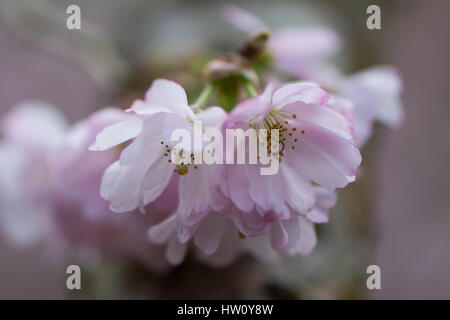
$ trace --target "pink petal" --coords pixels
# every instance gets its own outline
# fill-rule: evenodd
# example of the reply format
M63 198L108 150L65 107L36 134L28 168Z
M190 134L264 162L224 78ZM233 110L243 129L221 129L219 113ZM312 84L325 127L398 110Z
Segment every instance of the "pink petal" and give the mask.
M327 104L327 107L339 113L351 124L353 123L354 119L354 104L349 100L345 98L338 96L334 95L330 97L330 99Z
M144 206L154 201L161 195L168 185L173 174L173 166L169 165L165 159L161 159L160 161L156 161L149 169L145 175L140 189L139 196L141 201L140 205L142 212Z
M259 215L256 211L246 212L242 212L235 209L232 209L228 214L231 218L234 224L239 231L244 235L248 237L255 237L259 235L264 234L268 229L269 225L264 218Z
M299 253L303 255L307 255L307 254L311 253L317 242L317 239L313 223L307 219L301 216L298 216L299 230L299 238L295 245L291 248L290 253Z
M294 167L292 163L288 162L281 165L278 179L283 181L283 187L281 190L286 203L295 211L301 213L305 213L311 209L315 202L315 194L311 182L302 173L302 171L297 168L300 163L295 163Z
M219 246L221 240L224 234L230 226L230 222L228 218L223 216L215 215L210 215L202 221L199 226L196 230L194 238L194 242L205 254L210 255L216 252Z
M213 211L218 212L228 205L228 201L221 195L219 191L214 185L215 165L201 165L196 169L190 168L187 175L180 177L179 189L180 199L180 203L177 212L179 213L184 224L191 226L196 225L208 212Z
M176 228L177 221L177 217L176 215L172 215L158 224L154 226L153 226L149 229L147 234L150 241L156 244L162 244L167 242L172 235L173 235Z
M103 175L102 180L100 191L101 196L105 199L110 199L111 193L114 187L116 182L122 173L123 169L119 166L119 161L115 161L117 162L112 163L105 171Z
M293 125L301 126L301 122L308 122L314 124L334 133L348 140L352 139L352 127L345 117L339 113L326 106L321 106L297 102L286 106L283 110L288 112L291 114L296 114L298 120L295 120Z
M187 249L188 244L183 244L178 241L177 237L173 236L172 236L169 241L166 251L166 256L169 262L173 265L179 265L183 260L185 256Z
M343 187L348 184L348 176L354 175L361 161L361 156L358 150L353 146L352 142L341 137L329 131L310 123L303 122L297 130L304 130L305 133L300 136L298 151L289 153L298 157L298 162L301 167L304 174L315 182L331 190L337 187Z
M285 249L288 243L289 239L288 234L286 230L283 225L279 222L274 222L271 227L271 244L274 250L279 251L285 251Z
M324 223L328 222L329 218L329 209L335 205L337 200L337 196L335 192L327 190L323 188L319 187L315 187L316 197L317 201L315 206L312 210L307 213L306 217L311 221L315 223Z
M141 131L134 141L127 146L121 153L120 158L120 162L121 166L129 165L143 156L147 157L150 163L154 162L159 157L163 155L166 151L165 145L167 142L161 145L163 127L168 116L169 115L160 113L149 117L144 120L142 120Z
M228 189L230 193L229 195L234 204L241 210L245 212L248 212L252 210L254 206L254 204L250 197L249 192L249 182L244 173L245 165L228 165L227 168L227 180L229 188Z
M284 221L281 222L286 231L288 235L288 241L282 251L286 252L296 244L298 240L300 235L300 231L298 219L298 215L293 215L293 216L290 220Z
M273 95L272 102L276 109L280 109L289 104L295 102L302 102L308 104L317 104L321 105L327 102L329 98L329 94L324 90L314 83L302 82L297 82L284 85L276 90Z

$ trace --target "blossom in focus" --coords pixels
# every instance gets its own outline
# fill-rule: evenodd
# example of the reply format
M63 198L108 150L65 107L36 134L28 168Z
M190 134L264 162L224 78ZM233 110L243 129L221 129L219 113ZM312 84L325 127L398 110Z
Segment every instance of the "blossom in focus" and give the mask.
M175 263L181 260L185 253L184 245L191 237L196 224L211 211L218 212L226 207L227 202L214 186L218 169L213 165L186 163L175 164L172 160L171 153L180 154L189 151L193 160L198 153L203 151L203 145L198 149L190 149L191 145L187 145L179 150L176 142L172 140L171 135L174 131L181 128L186 130L194 136L194 122L201 122L204 128L220 128L226 116L225 111L219 107L212 107L194 112L188 104L186 93L182 87L169 80L160 79L154 81L147 93L144 101L138 100L129 109L135 116L104 129L97 137L95 143L91 146L91 150L104 150L129 140L134 139L121 153L120 159L107 168L103 177L101 192L102 197L109 201L111 210L118 212L125 212L140 208L142 212L145 206L158 199L175 175L178 180L178 206L174 213L159 225L152 228L151 234L158 234L158 228L166 228L159 238L151 237L154 242L161 243L169 242L167 256ZM177 239L170 237L175 234Z
M315 84L299 82L283 85L276 89L270 84L261 95L244 101L237 105L224 123L224 128L230 128L279 130L279 139L281 147L278 154L273 155L273 161L280 161L279 173L272 176L260 175L259 165L231 165L227 166L225 183L221 184L221 189L232 201L237 208L244 213L255 212L255 218L250 221L265 227L264 222L270 222L271 239L272 247L278 251L287 252L296 244L301 230L310 235L310 243L315 243L312 230L313 222L325 222L325 217L319 214L318 201L316 195L316 184L327 190L332 191L336 188L345 186L354 179L355 173L361 161L360 153L353 145L351 125L344 116L328 107L329 94ZM255 236L243 227L241 231L245 236ZM246 225L245 220L239 225ZM298 250L305 253L309 250Z
M255 207L264 211L273 210L280 214L289 207L298 212L305 213L314 205L315 199L312 182L330 190L346 186L353 177L361 159L360 153L353 145L350 123L341 114L326 106L330 95L314 83L297 82L284 85L275 90L270 84L261 95L244 101L237 105L224 123L225 128L279 129L281 149L277 159L280 163L280 172L272 177L261 176L256 165L238 165L228 166L227 177L230 197L240 210L250 211Z

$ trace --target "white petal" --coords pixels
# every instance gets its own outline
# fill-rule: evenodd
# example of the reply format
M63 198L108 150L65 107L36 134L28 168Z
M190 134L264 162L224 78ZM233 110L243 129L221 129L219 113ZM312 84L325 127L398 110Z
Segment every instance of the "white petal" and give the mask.
M110 209L115 212L125 212L133 210L139 207L141 203L141 191L143 180L151 163L150 164L142 160L140 163L129 166L121 167L121 171L119 173L113 186L110 190L109 195Z
M115 161L117 162L112 163L105 171L102 178L102 181L100 189L100 194L102 198L106 199L110 199L110 195L113 188L117 180L120 176L122 174L123 168L120 167L119 162L120 161Z
M164 158L159 161L156 161L150 168L146 174L143 179L143 183L141 187L141 198L142 204L144 206L156 200L162 193L168 185L173 174L173 166L169 165L166 159Z
M305 255L309 254L313 249L317 243L317 239L313 223L306 218L299 215L298 217L299 227L299 238L296 244L292 248L289 252L293 254L298 253Z
M98 151L103 151L120 144L133 138L137 136L141 132L143 119L138 117L133 117L129 119L119 122L107 127L100 132L97 136L95 142L90 146L89 150Z
M189 108L185 90L175 82L164 79L157 79L152 84L148 91L146 93L145 101L136 101L129 110L135 112L140 115L147 115L159 112L171 112L176 113L183 117L192 119L194 118L194 114L190 107Z
M198 121L202 121L203 128L205 129L209 127L211 128L215 128L220 129L224 120L226 119L227 115L227 114L223 108L219 107L210 107L196 115L196 120Z

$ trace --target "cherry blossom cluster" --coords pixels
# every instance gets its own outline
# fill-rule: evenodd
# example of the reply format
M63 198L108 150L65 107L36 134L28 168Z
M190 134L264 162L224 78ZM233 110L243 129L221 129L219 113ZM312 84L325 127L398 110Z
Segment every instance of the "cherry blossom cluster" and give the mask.
M112 255L139 260L154 269L181 263L189 249L200 260L217 266L229 263L239 255L249 253L264 260L276 259L284 254L309 254L316 244L315 224L328 223L330 210L337 202L336 189L345 187L356 179L361 160L360 149L370 137L375 120L393 127L400 125L403 115L400 101L401 81L393 67L377 66L350 76L344 75L329 61L340 48L340 39L334 31L326 28L288 28L268 33L267 28L259 19L237 7L229 6L224 9L225 18L248 35L249 41L241 51L213 59L205 68L205 88L196 101L189 103L185 89L180 84L166 79L155 79L141 100L134 101L127 110L106 108L71 126L55 107L43 102L29 101L18 105L1 121L0 226L15 243L27 245L46 238L55 247L77 246ZM264 142L271 161L276 161L279 169L274 175L261 175L262 163L198 163L194 160L199 154L216 153L216 145L209 140L196 146L173 140L173 131L183 129L194 134L200 121L202 131L253 130L269 133L257 137ZM236 91L224 92L230 102L223 106L215 96L226 80ZM248 157L250 150L245 139L237 143ZM274 154L270 148L275 134L278 148ZM180 155L193 161L176 161Z

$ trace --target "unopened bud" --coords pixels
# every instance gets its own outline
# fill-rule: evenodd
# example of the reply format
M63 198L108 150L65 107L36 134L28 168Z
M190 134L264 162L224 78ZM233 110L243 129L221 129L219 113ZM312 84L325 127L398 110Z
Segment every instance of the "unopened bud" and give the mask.
M258 83L258 76L249 66L247 60L236 54L230 54L225 56L211 60L205 67L203 74L206 82L210 82L232 77L244 77L249 81L256 84Z
M266 30L262 30L255 34L248 40L240 51L240 54L244 57L251 60L255 58L265 50L266 43L270 36L270 31Z

